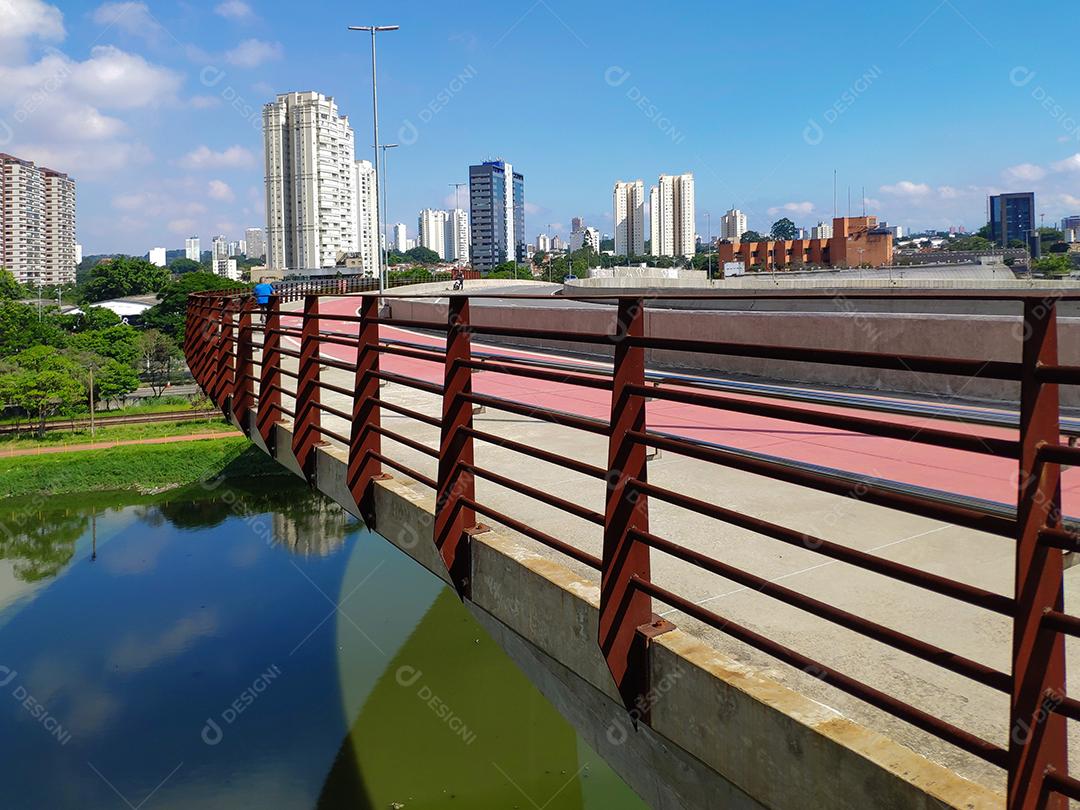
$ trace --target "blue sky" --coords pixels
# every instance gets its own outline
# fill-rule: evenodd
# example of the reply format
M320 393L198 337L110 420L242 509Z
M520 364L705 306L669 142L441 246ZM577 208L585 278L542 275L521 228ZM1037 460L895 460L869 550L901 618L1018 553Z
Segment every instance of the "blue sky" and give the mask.
M360 157L370 157L370 56L368 35L346 31L347 24L397 23L402 29L380 39L380 119L383 141L400 141L388 168L389 222L403 221L414 235L418 209L449 204L470 163L501 156L526 175L527 236L549 229L565 233L572 215L610 233L611 184L619 178L654 183L659 173L695 172L699 232L734 203L759 231L784 214L804 226L832 216L832 176L838 172L840 214L846 209L849 184L854 212L865 186L868 210L895 225L977 228L984 223L987 193L1035 189L1047 223L1080 211L1080 89L1071 50L1055 38L1056 26L1073 16L1067 2L1010 3L981 0L914 0L901 4L768 2L752 4L490 0L452 4L428 2L271 2L256 0L82 2L0 1L0 149L67 171L79 180L78 237L87 252L144 252L151 246L181 247L187 234L240 236L242 228L263 223L261 106L278 92L313 89L334 96L354 125Z

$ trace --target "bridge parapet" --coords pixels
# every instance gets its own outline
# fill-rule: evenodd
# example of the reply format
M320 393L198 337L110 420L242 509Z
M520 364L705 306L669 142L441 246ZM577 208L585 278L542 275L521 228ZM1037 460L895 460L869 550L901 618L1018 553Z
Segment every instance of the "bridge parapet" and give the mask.
M1062 440L1058 386L1080 384L1080 368L1059 364L1057 347L1057 303L1073 294L984 293L1021 304L1022 355L1014 360L909 355L663 337L645 332L646 296L621 297L610 333L584 333L473 324L468 296L450 296L444 320L403 320L380 312L375 296L355 296L345 312L323 306L329 297L304 295L302 311L284 311L277 295L262 309L244 294L192 296L184 348L194 375L210 396L263 446L291 455L291 467L321 487L328 484L324 457L338 457L347 470L342 491L381 533L393 534L378 504L394 489L388 476L404 476L433 491L430 562L468 600L497 616L498 582L476 580L497 541L483 520L528 538L599 574L594 644L611 677L611 690L641 727L653 729L658 690L657 662L686 648L685 636L652 612L659 602L756 649L1007 772L1007 807L1063 806L1067 796L1080 801L1080 782L1068 775L1066 719L1080 720L1080 705L1065 690L1065 637L1080 635L1080 620L1064 612L1063 552L1080 550L1080 535L1062 513L1061 467L1080 462L1080 450ZM648 456L660 451L1015 541L1015 589L1007 595L851 548L833 539L807 534L650 481ZM728 395L705 381L652 379L644 366L646 349L720 356L741 356L1011 381L1021 388L1017 428L1007 435L767 400ZM673 542L649 523L649 503L671 506L1011 619L1013 643L1008 670L988 665L769 580L724 559ZM1009 733L1007 745L985 739L937 715L677 592L651 575L654 552L728 580L1007 696ZM645 417L649 400L772 419L970 454L970 459L1005 459L1015 463L1015 507L1006 509L834 470L821 470L650 428ZM602 513L476 462L476 443L486 443L601 483L606 491ZM474 412L484 408L597 436L608 444L604 467L478 428ZM600 556L477 497L478 479L504 487L604 530ZM612 365L558 363L475 350L473 339L485 336L567 341L613 348ZM539 382L598 392L607 399L606 417L484 392L473 384L477 373L516 379L522 386ZM437 415L390 401L380 390L386 383L418 391L440 402ZM435 448L383 423L383 411L439 431ZM798 805L755 792L747 773L720 772L754 798L772 806ZM383 441L437 461L436 476L425 475L404 452L384 451ZM388 362L403 359L440 372L405 374ZM971 297L965 293L911 291L904 295L933 298ZM930 794L952 805L963 791L945 789ZM655 719L669 739L680 737L667 716ZM708 761L690 738L682 748ZM807 298L814 294L774 293L769 298ZM413 338L390 337L389 330L409 330Z

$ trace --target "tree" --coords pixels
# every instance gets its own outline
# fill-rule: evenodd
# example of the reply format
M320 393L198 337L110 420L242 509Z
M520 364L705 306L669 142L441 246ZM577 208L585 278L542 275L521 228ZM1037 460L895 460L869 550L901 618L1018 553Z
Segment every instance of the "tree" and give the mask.
M797 229L793 222L788 217L784 217L773 223L770 231L772 238L779 241L794 240L797 235Z
M128 324L116 324L103 329L81 332L73 336L69 342L70 349L92 352L130 366L134 364L139 355L139 332Z
M23 291L12 272L0 266L0 300L19 300L23 295Z
M746 230L741 236L739 240L741 242L757 242L766 241L757 231L751 230Z
M91 269L83 290L83 296L86 301L93 302L127 296L158 292L169 282L170 275L169 271L140 258L122 256L98 263Z
M174 281L168 283L158 294L159 303L145 312L143 316L143 324L149 328L157 329L175 338L179 338L183 334L187 301L189 295L196 292L231 289L240 289L244 286L221 276L206 272L184 273Z
M441 260L437 252L426 247L418 246L406 251L404 256L413 261L420 264L438 264Z
M984 251L994 249L994 244L989 240L979 236L965 236L951 240L944 245L944 249L948 251Z
M1050 276L1060 276L1067 275L1072 272L1074 266L1068 254L1056 254L1038 259L1032 263L1032 271Z
M197 272L204 269L200 262L183 257L174 259L168 266L168 270L174 275L178 275L190 272Z
M51 346L59 348L65 346L68 338L51 318L40 317L35 306L15 301L0 300L0 357L8 357L35 346Z
M991 229L989 223L988 223L977 230L975 235L983 238L989 240L991 239Z
M155 398L160 397L169 383L174 361L179 356L178 348L171 338L156 329L148 329L140 335L139 344L139 350L142 368L146 381L152 388Z
M43 436L46 419L54 414L70 412L76 409L83 400L85 389L79 379L81 370L78 364L60 354L54 346L37 346L19 353L15 358L16 370L0 377L0 394L7 404L21 409L38 422L38 434Z
M139 387L139 377L131 366L110 358L106 359L94 376L95 398L104 400L107 408L114 401L120 401Z

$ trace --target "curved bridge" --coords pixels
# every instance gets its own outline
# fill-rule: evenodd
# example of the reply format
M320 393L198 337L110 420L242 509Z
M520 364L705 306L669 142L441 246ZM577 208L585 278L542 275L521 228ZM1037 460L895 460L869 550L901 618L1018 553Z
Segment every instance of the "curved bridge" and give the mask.
M607 327L576 331L570 311L548 301L523 325L516 304L539 303L531 295L376 298L305 287L274 296L261 307L246 293L200 294L189 300L184 351L197 382L253 441L449 583L534 682L645 800L655 807L1065 807L1068 797L1080 800L1080 782L1069 776L1069 719L1080 719L1080 703L1065 690L1068 636L1080 635L1080 620L1065 611L1073 583L1065 558L1080 548L1080 533L1066 514L1080 511L1079 451L1062 428L1058 386L1080 385L1080 367L1058 360L1059 331L1070 359L1079 346L1077 324L1057 321L1058 302L1076 295L1026 292L848 291L845 296L1012 301L1019 313L998 325L1003 341L979 341L991 326L960 317L942 326L950 337L933 356L905 350L918 335L861 329L852 317L842 321L843 345L777 345L704 334L688 312L683 334L654 334L662 301L624 296L586 317ZM659 357L731 357L863 369L930 380L995 381L1019 393L1020 411L942 400L815 396L805 388L758 386L748 393L731 380L648 368ZM757 294L775 300L835 299L831 292ZM589 348L590 356L500 346Z

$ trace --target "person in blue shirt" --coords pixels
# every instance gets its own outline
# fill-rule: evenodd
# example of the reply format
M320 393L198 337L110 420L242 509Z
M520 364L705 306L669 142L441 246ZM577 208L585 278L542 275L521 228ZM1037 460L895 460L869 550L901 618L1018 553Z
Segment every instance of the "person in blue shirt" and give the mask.
M273 293L273 288L271 284L266 282L264 277L254 286L254 293L257 304L264 307L268 305L270 297Z

